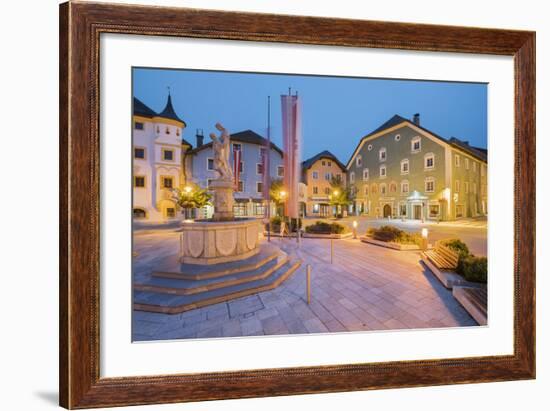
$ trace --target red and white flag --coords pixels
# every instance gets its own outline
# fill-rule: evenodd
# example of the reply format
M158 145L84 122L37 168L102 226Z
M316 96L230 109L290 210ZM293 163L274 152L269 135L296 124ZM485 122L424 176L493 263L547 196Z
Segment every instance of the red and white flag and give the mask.
M298 202L299 194L300 169L301 147L301 101L298 95L281 95L282 113L283 148L284 154L284 185L287 195L285 206L285 214L292 218L299 218L299 206Z
M233 167L234 181L235 191L239 191L240 171L241 171L240 167L241 161L241 151L237 149L233 148L233 156L234 162Z

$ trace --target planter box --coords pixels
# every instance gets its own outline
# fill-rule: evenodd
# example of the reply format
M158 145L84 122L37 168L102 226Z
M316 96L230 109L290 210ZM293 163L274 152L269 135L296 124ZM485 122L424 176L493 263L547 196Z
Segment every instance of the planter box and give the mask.
M315 238L334 239L338 239L351 238L354 234L351 232L339 234L327 234L307 233L307 232L303 234L303 238Z
M378 240L368 236L361 237L361 241L367 243L376 245L392 249L402 251L409 251L420 250L419 246L415 244L403 244L391 242L386 242Z

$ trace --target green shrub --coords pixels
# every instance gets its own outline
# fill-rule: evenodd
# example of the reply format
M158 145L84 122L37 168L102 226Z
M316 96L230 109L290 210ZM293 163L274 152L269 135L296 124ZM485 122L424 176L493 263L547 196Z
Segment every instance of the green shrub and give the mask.
M461 257L466 257L470 255L470 252L468 247L465 243L460 240L455 238L456 239L451 239L443 241L443 245L447 246L449 248L459 254L459 260L460 258Z
M320 221L318 221L313 224L306 226L305 231L312 234L341 234L348 231L347 227L338 223L331 223Z
M463 275L467 281L486 283L487 281L487 257L478 257L470 255L462 259L462 267Z
M379 228L371 228L367 231L367 235L379 241L400 243L401 244L415 244L420 245L421 238L419 234L416 233L412 234L399 229L393 226L386 225Z
M277 216L275 216L270 219L271 225L271 231L274 232L280 232L281 223L284 221L286 222L287 229L292 229L292 233L296 231L296 225L297 227L296 220L298 219L291 219L283 217ZM302 226L302 221L300 218L299 223L301 229ZM266 230L268 230L270 225L266 225Z

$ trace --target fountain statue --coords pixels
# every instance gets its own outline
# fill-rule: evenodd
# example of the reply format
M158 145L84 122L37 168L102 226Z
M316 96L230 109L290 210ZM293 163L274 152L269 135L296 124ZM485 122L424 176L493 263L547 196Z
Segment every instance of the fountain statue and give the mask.
M207 220L198 220L193 222L183 221L183 225L180 248L181 262L192 264L216 264L247 259L259 253L259 237L261 230L261 221L254 218L243 218L235 219L233 211L234 178L230 158L230 135L221 123L216 123L215 127L220 133L219 137L215 133L210 133L214 157L214 169L219 176L210 183L209 187L213 192L214 213L212 218Z
M220 123L216 123L215 127L221 132L219 138L213 133L209 133L213 143L214 159L214 170L218 173L219 177L211 182L210 187L214 193L214 212L213 221L229 221L234 219L233 208L234 199L233 198L234 191L233 172L229 162L230 148L230 136L228 132Z

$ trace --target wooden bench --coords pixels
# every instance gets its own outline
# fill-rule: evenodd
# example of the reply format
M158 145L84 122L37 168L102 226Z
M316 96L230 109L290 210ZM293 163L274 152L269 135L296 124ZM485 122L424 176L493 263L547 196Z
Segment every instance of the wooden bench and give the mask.
M474 318L479 325L487 325L487 292L486 288L463 287L459 286L457 287L453 287L453 295L473 318Z
M443 270L453 270L457 268L459 258L457 253L449 248L447 246L443 245L441 241L437 241L434 248L432 250L428 250L424 253L428 258L438 269Z

